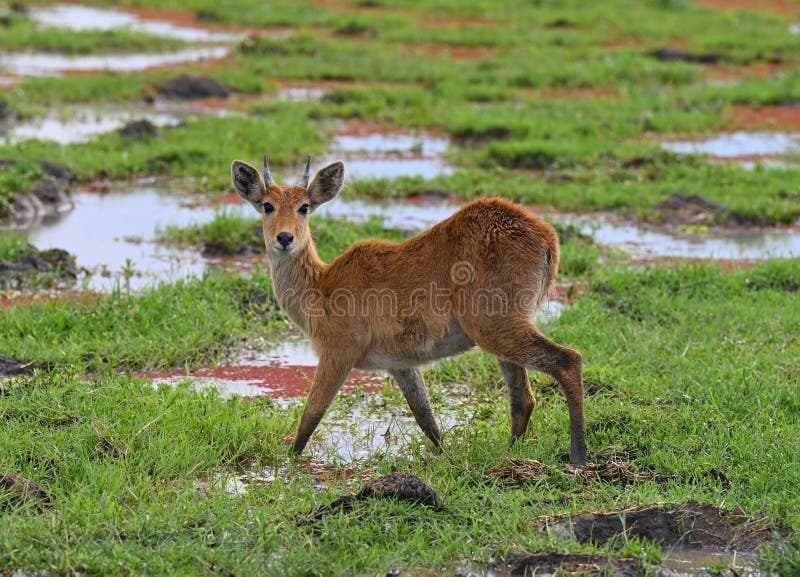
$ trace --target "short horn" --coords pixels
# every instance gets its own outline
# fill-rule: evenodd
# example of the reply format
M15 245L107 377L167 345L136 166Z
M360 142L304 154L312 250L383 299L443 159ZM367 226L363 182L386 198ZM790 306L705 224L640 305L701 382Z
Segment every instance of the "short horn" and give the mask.
M264 160L263 173L264 180L266 187L270 187L270 186L274 185L274 182L268 166L267 155L265 152L264 156Z
M311 161L311 155L308 155L304 173L300 180L300 184L302 187L307 188L309 184L310 175Z

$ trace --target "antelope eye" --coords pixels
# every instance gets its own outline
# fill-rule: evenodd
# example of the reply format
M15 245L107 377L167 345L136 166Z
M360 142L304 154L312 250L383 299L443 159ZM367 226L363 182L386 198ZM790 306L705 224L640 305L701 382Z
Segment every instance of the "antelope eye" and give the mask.
M299 207L298 212L303 215L307 215L309 213L310 209L310 205L306 203L304 203Z
M263 206L264 212L267 214L273 213L275 211L275 207L270 203L264 203Z

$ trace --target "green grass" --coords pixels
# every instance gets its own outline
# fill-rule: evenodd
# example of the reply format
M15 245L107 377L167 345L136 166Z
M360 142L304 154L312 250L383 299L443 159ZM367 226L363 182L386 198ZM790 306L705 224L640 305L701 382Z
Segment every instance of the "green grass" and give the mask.
M459 368L472 393L455 417L459 426L448 433L440 456L415 443L401 453L382 453L357 468L356 477L372 469L410 471L432 484L445 501L441 510L384 501L365 501L348 513L332 513L314 526L298 524L314 507L350 490L336 476L339 467L319 469L285 459L283 437L292 433L299 413L260 402L221 399L186 388L159 388L115 375L84 382L78 373L55 372L4 385L0 400L0 427L4 441L0 469L17 472L41 484L54 498L50 507L6 503L0 511L0 563L8 567L92 574L183 573L289 574L373 575L399 567L412 572L475 563L479 566L509 550L592 551L572 541L533 530L539 516L657 502L680 502L690 498L741 507L750 515L766 514L773 524L795 534L800 528L796 442L798 434L797 367L793 360L800 352L800 311L791 306L800 282L798 262L778 261L731 273L712 266L606 271L593 282L589 294L544 331L551 337L584 352L586 379L604 384L604 392L587 398L587 438L592 455L622 454L637 468L671 476L667 483L640 482L626 488L606 481L587 486L559 471L568 447L566 406L562 398L542 388L547 379L533 380L539 401L527 441L509 449L507 409L495 360L477 352L426 370L437 414L446 409L449 381ZM533 458L552 465L555 471L526 488L487 482L483 473L507 456ZM254 484L244 496L229 497L217 475L244 469L278 471L278 480ZM392 388L368 396L373 411L402 410L402 396ZM774 566L796 567L796 548L782 546L768 561ZM357 395L338 399L330 421L362 402ZM622 551L653 560L659 551L630 542ZM329 489L327 494L314 487L321 474ZM723 472L729 488L711 470ZM604 551L621 554L608 544Z
M119 291L108 294L75 298L57 298L48 301L13 305L2 310L0 325L4 337L3 354L27 361L39 361L58 366L73 366L88 372L151 369L171 367L192 367L213 362L237 346L242 336L257 333L268 335L286 326L272 299L269 279L262 271L247 279L235 276L209 274L201 279L161 285L134 295Z

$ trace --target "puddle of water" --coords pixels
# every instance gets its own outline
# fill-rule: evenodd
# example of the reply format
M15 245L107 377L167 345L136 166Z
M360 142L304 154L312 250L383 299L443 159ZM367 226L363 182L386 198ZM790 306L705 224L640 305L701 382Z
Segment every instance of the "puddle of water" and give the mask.
M13 125L5 134L5 139L11 144L33 139L52 141L63 144L87 141L98 135L115 130L134 120L147 120L160 127L177 125L182 121L177 116L161 113L114 110L99 111L95 109L82 108L60 113L52 112L45 116Z
M345 160L348 177L356 178L395 178L403 176L419 176L430 178L440 175L452 174L455 168L445 162L443 155L450 145L450 141L442 137L424 133L417 135L401 133L377 133L362 135L343 133L337 135L334 141L329 161L340 159Z
M710 570L720 571L722 569L728 570L730 574L740 577L761 577L762 574L758 567L758 559L757 555L706 548L696 548L677 546L665 551L661 566L669 571L665 577L695 577L712 574Z
M279 90L277 94L278 100L289 102L309 102L316 101L322 98L329 90L325 88L317 87L290 87Z
M166 194L155 188L143 187L128 195L122 190L104 194L81 192L74 195L75 209L54 222L37 226L29 232L29 241L40 249L62 248L75 255L78 265L94 273L88 283L88 288L95 290L110 290L127 277L129 288L136 290L160 280L167 281L202 274L205 264L198 249L177 249L152 242L157 228L168 224L187 225L214 217L212 209L191 209L181 206L179 197Z
M800 34L800 23L794 23L789 26L789 32L792 34Z
M722 134L706 140L665 142L661 144L664 149L681 154L708 154L720 158L735 158L740 157L777 155L800 151L800 137L794 133L772 132L734 132L726 134Z
M95 71L124 72L144 70L150 68L198 61L224 58L230 50L228 46L209 46L186 49L164 53L132 54L131 53L73 56L42 53L0 53L0 67L10 73L25 76L44 76L57 75L67 72L90 72Z
M553 218L575 226L583 233L590 235L599 243L623 249L635 258L741 259L758 260L769 258L800 258L800 231L789 229L714 230L706 236L681 235L642 226L612 222L602 217L587 215L557 215Z
M127 29L190 42L214 42L219 43L240 41L245 38L245 34L215 32L201 28L180 26L164 21L142 19L135 15L118 10L77 5L58 4L46 7L41 7L29 11L29 16L41 26L63 28L76 31L87 30L104 30Z

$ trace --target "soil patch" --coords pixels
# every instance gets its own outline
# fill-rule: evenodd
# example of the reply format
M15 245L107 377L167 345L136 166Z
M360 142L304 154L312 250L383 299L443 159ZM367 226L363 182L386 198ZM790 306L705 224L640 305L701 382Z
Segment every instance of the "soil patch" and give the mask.
M24 375L32 374L35 369L44 367L41 363L32 362L24 363L13 358L0 355L0 377Z
M119 129L118 132L121 138L128 140L143 140L157 137L159 134L159 130L157 126L147 119L142 119L129 122Z
M779 14L794 16L800 15L800 7L794 0L698 0L698 3L709 8L724 10L739 10L757 12L763 12L767 11Z
M700 53L668 48L662 48L645 53L658 61L671 62L683 62L697 64L718 64L729 60L728 56L718 53Z
M0 99L0 121L3 121L15 118L16 114L9 104L4 100Z
M355 502L371 498L382 499L394 499L437 508L442 504L433 488L422 480L413 475L394 472L369 482L357 493L340 497L329 504L319 507L299 523L301 525L312 524L323 519L327 515L339 511L347 512L352 509Z
M644 577L645 573L639 566L639 562L633 558L614 559L600 555L582 554L540 553L527 555L511 553L504 559L490 563L490 569L514 576L520 576L525 577L533 575L541 576L560 575L577 575L584 577L613 575L615 577Z
M631 537L638 537L660 543L665 546L681 545L695 547L712 547L745 551L754 551L760 546L773 540L773 531L765 518L751 520L740 510L728 512L711 505L691 500L677 505L660 505L624 510L582 513L556 523L548 522L551 529L558 533L573 537L582 544L593 542L602 545L614 539L624 540Z
M735 105L730 108L728 124L735 129L747 129L770 128L785 131L793 130L800 131L800 103L782 105L753 107L745 105Z
M660 221L675 225L715 225L719 224L748 225L756 224L745 217L720 206L699 195L693 195L681 193L677 193L653 206L657 212Z
M26 226L43 219L50 218L67 211L73 207L73 201L69 186L74 179L74 175L66 168L59 164L44 160L35 161L45 175L34 183L31 190L27 193L19 194L12 200L10 208L7 214L0 214L0 222L7 221L14 225ZM10 159L0 159L0 170L16 166L17 161Z
M207 98L226 98L233 94L231 90L213 78L208 77L185 75L185 74L176 77L155 87L159 96L169 99L188 100Z
M2 474L0 477L0 504L7 502L17 505L32 501L38 501L45 504L49 502L49 498L45 491L37 484L18 475L14 474Z
M31 245L27 245L14 261L0 261L0 288L22 289L35 284L70 286L74 284L78 277L80 270L76 264L74 256L62 249L51 249L40 251Z

